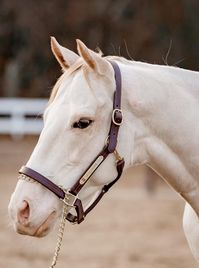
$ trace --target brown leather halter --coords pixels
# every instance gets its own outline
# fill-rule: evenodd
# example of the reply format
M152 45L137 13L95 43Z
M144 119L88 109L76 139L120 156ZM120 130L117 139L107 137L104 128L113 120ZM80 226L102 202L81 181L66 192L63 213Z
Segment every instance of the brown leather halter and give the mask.
M118 65L114 62L110 62L114 70L116 87L113 100L113 108L111 124L108 138L105 146L102 150L96 157L86 170L80 177L71 189L66 190L60 187L41 174L32 169L28 167L24 166L19 170L19 173L32 179L38 182L48 189L61 199L70 207L75 209L76 215L69 213L66 215L67 220L73 223L81 223L84 219L87 214L94 208L101 199L106 192L118 181L122 173L125 164L124 159L120 157L116 149L117 144L117 140L119 128L122 123L121 97L121 73ZM99 195L89 207L84 211L81 200L78 198L78 194L86 183L90 178L97 168L101 165L108 155L114 153L116 160L116 167L118 175L113 181L108 184L104 185Z

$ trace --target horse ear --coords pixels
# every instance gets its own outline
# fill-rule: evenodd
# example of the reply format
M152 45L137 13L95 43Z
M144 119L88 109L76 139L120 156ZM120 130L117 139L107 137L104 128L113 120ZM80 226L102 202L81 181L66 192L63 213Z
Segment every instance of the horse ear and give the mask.
M99 54L93 51L86 47L86 45L80 40L78 39L76 40L77 44L77 49L80 56L82 57L89 67L100 74L106 74L109 69L110 71L109 63Z
M60 45L55 38L56 37L51 37L51 49L54 55L59 63L63 69L67 69L80 57L77 54L70 50Z

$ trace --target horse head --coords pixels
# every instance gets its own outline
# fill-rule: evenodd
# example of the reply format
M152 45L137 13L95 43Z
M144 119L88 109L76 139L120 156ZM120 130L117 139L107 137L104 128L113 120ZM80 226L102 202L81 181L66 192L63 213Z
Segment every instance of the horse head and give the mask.
M55 85L43 116L44 122L44 126L36 146L31 156L26 165L30 168L43 175L57 185L61 185L64 189L70 189L99 152L103 147L108 137L113 105L113 96L115 89L115 82L113 69L110 63L107 59L89 49L79 40L77 40L77 49L79 55L59 45L55 38L51 37L51 44L52 51L63 70L63 73ZM52 228L56 220L60 216L62 203L53 193L38 183L30 179L29 181L25 180L19 180L10 201L9 208L9 213L16 231L19 233L38 237L46 235ZM113 180L116 175L115 162L114 156L110 155L94 173L80 194L84 209L99 192L104 184L108 183ZM124 143L119 142L119 149L123 155L127 154L128 149L124 149Z

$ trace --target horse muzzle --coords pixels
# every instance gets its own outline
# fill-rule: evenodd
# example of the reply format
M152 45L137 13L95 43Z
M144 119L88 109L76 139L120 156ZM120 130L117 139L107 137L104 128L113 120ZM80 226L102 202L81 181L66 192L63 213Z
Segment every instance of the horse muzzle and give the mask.
M17 233L24 235L32 236L37 237L43 237L47 235L51 230L54 225L55 220L55 216L56 212L55 211L51 213L43 223L38 226L31 224L31 222L21 223L18 221L15 225L15 229Z
M24 200L18 206L14 206L12 202L10 203L9 208L9 213L11 220L12 220L15 231L20 234L38 237L42 237L48 234L54 225L55 222L57 217L56 216L57 214L55 210L51 211L50 210L46 216L42 215L42 217L39 217L39 215L32 217L33 213L33 209L28 201ZM36 218L40 220L36 222Z

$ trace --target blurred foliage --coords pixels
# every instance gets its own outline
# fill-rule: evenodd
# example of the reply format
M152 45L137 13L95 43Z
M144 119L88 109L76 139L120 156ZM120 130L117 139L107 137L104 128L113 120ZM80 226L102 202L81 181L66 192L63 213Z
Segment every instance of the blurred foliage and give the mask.
M70 49L76 50L75 38L78 38L83 40L90 48L94 49L99 46L105 55L112 54L149 62L153 63L175 65L190 69L199 70L199 0L193 0L71 0L19 0L0 0L0 96L7 96L45 97L49 95L50 90L60 73L60 69L51 53L49 43L49 37L52 35L56 37L60 43L66 46ZM14 90L9 88L14 86Z

